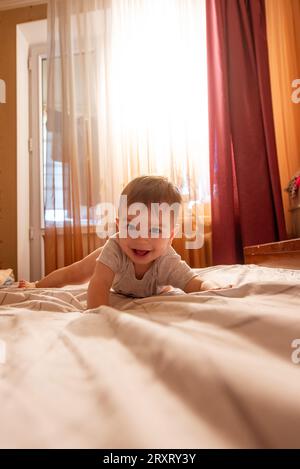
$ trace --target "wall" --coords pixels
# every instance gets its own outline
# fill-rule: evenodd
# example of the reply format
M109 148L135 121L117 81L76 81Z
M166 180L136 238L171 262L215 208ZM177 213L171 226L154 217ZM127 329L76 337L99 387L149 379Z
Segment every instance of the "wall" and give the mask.
M292 92L296 90L291 86L294 79L300 79L300 0L265 0L266 10L268 47L274 119L276 138L278 161L282 190L283 202L288 235L290 237L298 236L296 230L293 226L290 208L288 193L284 191L293 175L300 170L300 103L296 104L292 100Z
M16 102L16 24L47 18L47 5L40 5L30 7L22 8L11 10L0 11L0 78L5 80L6 84L6 104L0 104L0 268L13 268L17 277L17 178L16 174L17 168L17 141L16 137L17 127Z

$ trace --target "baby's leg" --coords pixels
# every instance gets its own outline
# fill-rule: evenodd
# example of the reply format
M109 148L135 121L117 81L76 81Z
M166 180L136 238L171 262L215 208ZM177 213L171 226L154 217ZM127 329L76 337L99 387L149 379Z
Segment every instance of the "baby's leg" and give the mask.
M76 262L71 265L64 268L65 269L63 281L64 281L64 285L69 284L80 284L89 281L93 274L95 267L97 258L100 254L103 248L100 247L81 260Z
M102 247L97 249L91 253L83 259L70 265L56 270L52 272L38 281L33 283L20 280L19 285L20 288L35 288L33 287L42 288L61 287L70 284L78 284L86 282L90 279L93 273L95 267L95 263L97 258L101 253Z

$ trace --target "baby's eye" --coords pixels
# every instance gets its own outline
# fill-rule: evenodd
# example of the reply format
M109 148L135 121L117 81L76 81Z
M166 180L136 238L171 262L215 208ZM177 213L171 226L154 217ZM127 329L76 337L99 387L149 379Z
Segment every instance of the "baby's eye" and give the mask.
M161 233L161 229L158 227L152 227L150 230L151 233L154 234L159 234Z
M128 230L130 231L135 229L135 225L133 224L128 224L127 227Z

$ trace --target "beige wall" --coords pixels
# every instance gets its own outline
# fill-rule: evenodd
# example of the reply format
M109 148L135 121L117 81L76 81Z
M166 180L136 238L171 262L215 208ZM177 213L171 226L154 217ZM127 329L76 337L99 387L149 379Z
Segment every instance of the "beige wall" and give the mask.
M16 173L17 163L16 159L17 153L16 128L17 123L16 108L16 25L22 23L46 18L46 5L39 5L30 7L16 9L12 10L0 11L0 78L5 80L6 84L6 104L0 104L0 268L13 268L16 276L17 274L17 186Z

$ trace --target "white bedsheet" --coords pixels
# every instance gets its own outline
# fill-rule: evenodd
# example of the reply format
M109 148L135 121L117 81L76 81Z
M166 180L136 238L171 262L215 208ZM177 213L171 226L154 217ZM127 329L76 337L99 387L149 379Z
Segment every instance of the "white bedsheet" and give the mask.
M293 363L292 356L300 358L292 344L295 339L300 339L300 271L236 265L210 268L200 271L207 277L235 284L234 288L225 291L205 292L187 295L176 291L171 294L135 300L112 294L112 307L104 307L85 312L86 287L68 287L64 289L24 290L9 288L0 290L0 382L0 448L259 448L300 447L300 364Z

